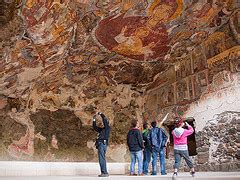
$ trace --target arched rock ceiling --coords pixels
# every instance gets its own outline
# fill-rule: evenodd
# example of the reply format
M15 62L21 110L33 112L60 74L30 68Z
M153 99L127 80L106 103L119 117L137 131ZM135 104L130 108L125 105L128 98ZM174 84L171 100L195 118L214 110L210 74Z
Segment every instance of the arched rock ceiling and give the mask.
M31 89L35 89L39 92L52 91L57 94L60 87L69 86L81 86L84 92L91 92L96 86L102 89L119 84L129 84L133 88L139 91L152 87L155 79L175 63L183 58L196 46L201 43L210 35L229 20L230 15L237 9L235 0L116 0L112 1L104 0L45 0L8 1L0 1L1 12L0 17L1 29L0 70L0 93L7 96L16 97L25 96Z

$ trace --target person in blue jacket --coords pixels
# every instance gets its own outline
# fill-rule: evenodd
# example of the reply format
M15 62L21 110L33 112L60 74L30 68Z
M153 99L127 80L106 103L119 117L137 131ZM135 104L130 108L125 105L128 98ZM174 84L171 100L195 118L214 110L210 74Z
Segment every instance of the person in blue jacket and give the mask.
M165 132L162 128L157 127L157 123L158 122L154 121L150 123L152 127L149 134L150 138L151 147L152 151L152 175L157 175L157 165L158 155L160 159L160 169L161 175L165 175L167 174L166 171L165 154L165 149L168 137L167 136Z

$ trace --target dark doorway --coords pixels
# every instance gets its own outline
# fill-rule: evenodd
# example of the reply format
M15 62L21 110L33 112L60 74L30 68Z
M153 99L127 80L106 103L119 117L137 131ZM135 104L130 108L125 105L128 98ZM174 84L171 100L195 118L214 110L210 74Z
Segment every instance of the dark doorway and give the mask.
M194 131L192 135L188 136L187 141L188 139L188 148L189 154L190 156L194 156L197 155L196 146L195 131L195 124L194 126L195 119L193 118L188 118L184 121L187 121L189 125L191 125L193 127ZM170 134L170 146L173 147L173 137L172 132L174 128L174 126L175 125L171 124L166 126L168 127Z

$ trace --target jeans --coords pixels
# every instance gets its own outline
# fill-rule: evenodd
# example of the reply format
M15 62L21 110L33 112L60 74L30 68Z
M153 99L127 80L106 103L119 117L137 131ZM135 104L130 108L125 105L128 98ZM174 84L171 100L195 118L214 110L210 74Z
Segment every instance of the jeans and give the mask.
M175 169L179 169L181 162L181 157L182 157L184 158L186 162L189 167L189 168L193 168L193 164L189 156L189 154L188 150L178 150L174 149L174 156L175 160L174 167Z
M139 175L142 174L143 162L142 157L143 159L143 155L142 151L139 151L135 152L131 151L130 153L131 157L130 172L130 174L135 174L135 169L136 159L138 163L138 173Z
M143 173L147 175L148 173L149 165L151 158L151 152L149 148L145 148L143 152Z
M99 161L101 172L101 174L108 174L107 169L105 156L107 148L107 145L101 142L99 142L98 149L98 155Z
M154 147L153 146L152 157L152 175L156 175L157 173L157 166L158 154L160 158L160 171L162 175L165 175L166 174L166 170L165 155L165 148L161 148L160 151L158 148Z

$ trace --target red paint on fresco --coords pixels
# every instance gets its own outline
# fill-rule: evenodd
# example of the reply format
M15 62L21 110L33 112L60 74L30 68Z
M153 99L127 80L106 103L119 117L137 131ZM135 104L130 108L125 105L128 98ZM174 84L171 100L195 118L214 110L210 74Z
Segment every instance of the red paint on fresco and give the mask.
M117 17L111 16L99 22L99 26L96 30L96 37L99 42L109 50L111 51L114 47L118 45L118 43L114 38L119 34L120 34L122 29L126 26L127 26L127 30L124 34L126 37L130 36L138 29L142 27L143 27L147 26L145 25L148 19L147 17L125 17L124 19L124 14L121 15ZM141 38L143 45L144 46L146 46L150 43L154 43L155 46L150 49L153 51L153 54L149 56L146 60L152 60L158 58L163 59L163 58L167 53L169 49L169 40L167 32L167 30L164 24L160 23L158 23L150 32L145 38ZM122 55L133 59L140 60L144 60L144 54L140 55L136 55L128 54L130 55L123 54Z

